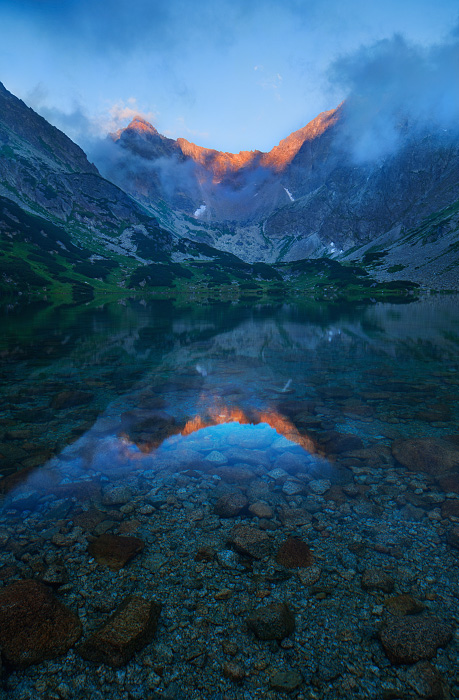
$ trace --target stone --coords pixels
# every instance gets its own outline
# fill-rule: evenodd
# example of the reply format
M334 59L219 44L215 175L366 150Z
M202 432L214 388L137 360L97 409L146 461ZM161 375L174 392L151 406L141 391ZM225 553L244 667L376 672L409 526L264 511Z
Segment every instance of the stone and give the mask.
M120 569L138 553L144 549L144 543L140 538L103 534L88 544L88 552L100 565L105 566L114 571L118 571Z
M24 668L66 653L81 636L82 628L79 618L69 609L57 599L49 588L40 582L32 580L21 580L13 583L0 590L0 645L4 660L16 668Z
M214 513L222 518L229 518L237 516L248 504L248 499L242 494L238 492L222 495L217 501L214 508Z
M125 665L132 657L138 651L151 641L155 635L158 621L162 606L158 602L150 601L138 595L128 595L115 611L100 628L89 637L78 649L79 654L84 658L98 664L103 663L113 667L119 667Z
M218 562L222 568L229 569L235 569L239 564L239 558L237 554L232 550L222 550L217 553L216 557Z
M319 581L322 571L319 567L315 566L311 566L306 569L298 571L298 577L301 583L306 586L310 586L315 584Z
M413 439L402 439L394 441L392 445L392 453L396 460L409 469L413 471L425 473L434 476L439 476L451 471L457 470L459 466L459 446L442 439L434 438L415 438Z
M295 671L278 671L271 676L270 681L270 685L272 689L281 692L291 693L299 687L303 683L303 678L301 674Z
M194 558L195 562L210 562L214 559L216 552L212 547L208 546L201 546L197 551Z
M438 648L446 645L452 637L453 631L452 627L434 616L400 617L389 624L381 631L380 638L384 649L390 661L395 664L410 664L418 661L431 659L435 656Z
M209 454L207 455L205 459L213 464L218 465L226 464L227 463L227 459L220 451L214 450Z
M355 484L354 483L350 483L343 486L342 490L347 497L351 498L355 498L360 495L360 491L359 487Z
M304 493L305 488L303 483L299 481L289 480L285 481L282 487L282 492L288 497L290 497Z
M289 538L283 542L276 555L276 559L277 563L288 568L305 568L310 566L314 563L314 558L308 545L302 540L298 538Z
M321 479L323 480L313 480L309 482L309 487L312 492L317 495L322 495L329 491L331 487L331 482L328 480Z
M312 518L311 513L304 508L294 508L282 507L280 510L279 516L282 523L285 527L294 529L294 528L310 523Z
M274 513L273 509L264 502L258 501L249 506L249 512L253 515L260 518L265 519L269 519L273 517Z
M384 569L374 568L367 569L362 573L361 584L362 588L366 590L379 590L386 593L390 593L394 588L394 580Z
M420 699L427 700L450 700L450 694L447 685L439 671L432 666L428 661L421 661L409 668L406 674L406 680L408 684L417 694Z
M56 394L51 401L49 406L55 410L60 410L84 405L92 401L94 397L94 393L75 390L68 390Z
M68 582L69 579L67 570L65 566L62 562L57 561L50 564L43 573L40 578L43 583L49 586L57 588L62 585Z
M239 552L243 554L248 555L257 560L261 559L270 554L271 550L271 541L268 535L263 531L257 528L250 526L240 525L233 528L229 534L229 541L235 548Z
M459 499L455 499L449 498L442 504L441 511L442 518L459 518Z
M231 662L225 662L223 665L223 674L225 678L227 678L236 683L240 683L245 679L246 674L242 667L238 664Z
M396 595L385 600L384 605L392 614L400 616L417 614L423 611L425 607L422 603L409 594Z
M131 501L133 496L133 492L131 488L121 485L120 486L114 485L109 485L102 490L102 503L105 505L123 505Z
M286 603L273 603L256 609L246 620L248 628L261 640L275 640L280 641L291 634L295 628L295 619L293 614Z

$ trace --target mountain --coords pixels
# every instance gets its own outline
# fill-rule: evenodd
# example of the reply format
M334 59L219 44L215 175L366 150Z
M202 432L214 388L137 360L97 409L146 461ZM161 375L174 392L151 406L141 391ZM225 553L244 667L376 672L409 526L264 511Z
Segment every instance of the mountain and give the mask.
M352 146L357 137L346 103L335 109L321 114L306 126L290 135L269 152L247 151L234 154L203 148L182 139L166 139L144 120L137 118L125 129L111 136L117 152L116 167L103 173L124 188L146 205L173 209L176 214L176 225L184 235L234 253L248 261L262 260L266 262L339 254L359 245L364 245L397 226L404 228L416 226L426 217L459 199L459 134L446 131L435 124L425 125L401 123L399 129L399 144L394 152L366 160L354 158Z
M284 298L288 294L327 301L410 297L419 284L435 288L458 288L456 271L459 260L459 200L458 143L446 132L413 130L406 133L398 152L374 162L356 163L351 160L344 137L348 126L344 106L322 114L267 153L256 151L228 154L162 136L152 125L139 117L105 143L99 169L90 161L80 147L0 85L0 293L10 298L24 295L80 302L108 293L124 296L129 290L151 292L188 301L214 299L230 302L246 297L255 300Z
M182 281L194 276L179 263L183 260L205 259L225 266L238 265L241 261L232 255L189 240L162 227L153 213L116 185L101 176L95 165L89 162L83 150L12 94L0 82L0 291L5 294L53 293L78 300L90 298L97 292L117 292L122 288L174 286L177 279Z

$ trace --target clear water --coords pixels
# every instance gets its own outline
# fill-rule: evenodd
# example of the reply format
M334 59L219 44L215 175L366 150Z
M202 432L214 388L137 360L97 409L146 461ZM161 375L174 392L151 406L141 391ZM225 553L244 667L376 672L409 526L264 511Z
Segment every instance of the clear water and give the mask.
M411 692L412 687L388 661L378 640L367 631L387 622L384 591L362 589L361 574L368 568L384 569L396 580L394 592L415 594L433 615L450 620L457 616L457 553L447 540L459 517L459 466L430 468L421 461L408 465L396 460L393 446L406 439L441 440L456 454L459 414L459 306L455 297L427 299L407 305L376 305L362 308L280 305L269 307L219 305L177 309L170 302L132 301L91 308L4 310L0 343L0 448L3 497L0 524L3 558L0 574L4 587L19 578L39 578L56 558L65 565L69 579L56 593L82 619L84 639L129 592L162 600L163 609L155 640L134 655L122 679L108 666L102 683L95 667L74 652L20 671L9 668L4 687L11 697L29 697L37 683L53 696L143 697L147 687L159 697L278 697L270 679L278 668L301 672L302 680L293 697L381 697L382 690ZM252 637L243 623L244 615L259 604L288 599L297 614L293 640L273 647ZM104 533L140 537L145 549L117 572L98 564L87 550L88 542ZM308 586L304 569L281 566L274 555L284 540L292 536L303 539L313 551L319 578ZM234 547L230 530L241 523L269 535L271 553L258 557ZM458 646L454 639L433 661L444 677L453 672ZM228 662L237 663L247 675L240 686L220 670ZM222 514L220 505L231 493L243 496L240 512ZM183 660L195 644L205 646L206 662L201 666ZM225 654L221 643L236 638L237 653ZM338 660L341 665L336 674L322 670ZM195 555L210 546L210 560ZM203 614L203 589L211 600ZM159 658L154 674L148 658ZM364 670L355 672L358 655ZM332 640L323 630L333 626ZM178 584L188 591L181 598ZM216 592L230 590L215 600Z

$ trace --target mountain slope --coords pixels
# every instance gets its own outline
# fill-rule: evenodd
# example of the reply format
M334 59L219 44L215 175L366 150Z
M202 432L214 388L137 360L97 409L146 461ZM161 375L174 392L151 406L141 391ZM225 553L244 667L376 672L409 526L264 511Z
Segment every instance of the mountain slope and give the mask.
M168 207L191 218L181 226L185 234L194 237L193 228L200 228L200 235L205 235L203 224L207 225L207 242L239 255L248 261L261 260L268 262L299 259L310 256L333 255L369 241L398 225L414 226L430 214L450 204L459 197L459 136L435 125L401 124L399 145L396 151L376 159L356 160L353 154L353 144L357 136L352 130L346 103L336 109L322 114L305 127L287 137L268 153L253 151L230 154L200 147L183 139L165 139L144 120L136 120L114 136L118 154L117 169L105 173L150 207Z

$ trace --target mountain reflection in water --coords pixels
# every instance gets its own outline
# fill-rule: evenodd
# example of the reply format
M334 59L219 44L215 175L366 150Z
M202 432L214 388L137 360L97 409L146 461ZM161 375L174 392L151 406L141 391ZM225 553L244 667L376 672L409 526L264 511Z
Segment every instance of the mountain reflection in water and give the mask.
M430 674L456 695L457 640L450 635L457 616L457 562L459 503L458 372L459 310L455 299L428 299L405 306L374 305L363 309L287 306L260 307L221 305L180 309L164 302L110 304L100 308L35 309L5 314L0 349L1 406L0 419L1 490L0 643L7 670L3 683L9 698L33 697L37 689L51 697L114 697L241 698L264 698L286 686L295 698L314 685L319 697L380 698L383 690L408 697L426 669L416 664L401 673L400 666L431 658ZM56 646L57 627L39 637L32 654L13 641L21 632L21 618L4 620L17 581L44 582L79 620L67 645ZM144 605L153 600L163 605L157 623L131 641L126 624L115 655L107 641L103 654L92 636L120 606ZM407 662L398 640L410 637L418 645ZM413 615L398 618L393 611L409 600ZM263 638L263 623L279 636ZM273 681L282 668L288 675ZM121 656L124 672L115 670Z

